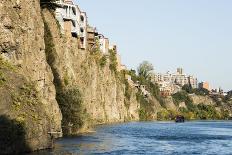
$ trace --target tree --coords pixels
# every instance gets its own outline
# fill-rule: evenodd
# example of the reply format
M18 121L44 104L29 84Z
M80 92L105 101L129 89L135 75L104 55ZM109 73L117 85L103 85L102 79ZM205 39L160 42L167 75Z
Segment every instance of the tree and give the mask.
M209 95L209 90L208 90L204 88L196 88L198 89L194 89L194 93L197 95L203 95L201 96Z
M185 84L182 88L182 90L184 90L188 93L193 93L193 89L191 84Z
M154 69L153 65L147 61L143 61L139 66L137 69L138 73L138 75L142 77L147 80L149 79L147 78L149 78L151 73Z

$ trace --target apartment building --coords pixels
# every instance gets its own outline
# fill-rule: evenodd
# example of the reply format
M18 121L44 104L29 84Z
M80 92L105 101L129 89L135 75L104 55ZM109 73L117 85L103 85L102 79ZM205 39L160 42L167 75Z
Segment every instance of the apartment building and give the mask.
M159 84L160 88L160 92L165 96L165 95L169 95L177 92L181 90L181 87L187 84L189 85L190 83L193 88L197 88L198 87L198 83L197 78L196 78L193 76L184 74L183 69L178 67L176 73L170 73L168 70L168 72L164 74L160 73L156 73L154 77L155 77L155 79L154 81Z
M74 4L72 0L59 0L55 2L61 7L59 7L57 8L55 14L56 12L56 18L58 21L60 25L61 31L61 33L70 37L78 38L79 40L80 45L79 46L80 48L85 49L87 45L87 17L86 13L81 11L78 6Z
M109 52L109 39L104 37L104 35L99 35L99 41L100 49L103 53L104 54L108 54Z
M199 84L199 88L203 88L208 90L209 91L210 91L210 87L208 82L202 82L200 83Z

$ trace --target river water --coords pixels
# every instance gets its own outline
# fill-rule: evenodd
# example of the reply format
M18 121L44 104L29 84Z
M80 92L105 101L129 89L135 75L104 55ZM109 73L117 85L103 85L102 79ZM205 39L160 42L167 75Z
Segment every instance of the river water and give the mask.
M169 155L190 155L194 154L213 155L232 155L232 122L228 121L195 121L191 122L182 123L166 122L136 122L112 125L104 125L96 128L96 133L87 134L75 137L63 138L56 141L55 148L54 150L40 152L39 154L57 155L58 154L70 154L74 155L79 154L104 154L108 155L121 154L133 155L138 154L146 154Z

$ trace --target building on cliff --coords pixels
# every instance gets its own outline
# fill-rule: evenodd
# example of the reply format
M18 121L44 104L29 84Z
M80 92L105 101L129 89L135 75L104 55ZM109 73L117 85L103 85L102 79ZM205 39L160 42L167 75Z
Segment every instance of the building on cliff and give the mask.
M100 49L103 53L104 54L108 54L109 52L109 39L104 37L104 35L100 34L99 35L99 41Z
M88 49L90 49L94 48L94 47L96 43L96 38L98 35L97 29L96 28L89 25L87 25L87 43Z
M73 3L72 1L68 0L60 0L55 2L60 6L56 10L56 18L60 25L62 35L63 34L77 38L79 38L79 48L84 49L86 48L87 44L87 17L86 13L81 11L78 6Z
M89 25L88 23L87 16L86 12L81 11L77 4L75 5L72 0L57 0L56 2L59 6L61 6L56 9L56 18L60 25L61 31L61 33L67 36L68 37L73 37L77 39L78 45L79 48L84 50L93 51L99 44L99 49L103 54L107 55L109 54L109 50L112 50L116 52L117 64L117 71L125 70L126 66L121 64L121 60L120 56L117 51L117 46L115 45L109 46L109 39L105 37L101 34L99 34L96 28Z

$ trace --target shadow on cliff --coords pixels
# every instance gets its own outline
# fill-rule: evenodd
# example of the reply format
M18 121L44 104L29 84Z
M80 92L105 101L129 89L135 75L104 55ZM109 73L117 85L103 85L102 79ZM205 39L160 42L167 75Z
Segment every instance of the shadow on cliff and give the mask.
M26 134L23 124L15 120L10 120L7 116L3 115L0 115L0 154L18 154L21 152L25 152L30 150L26 143L25 133Z

